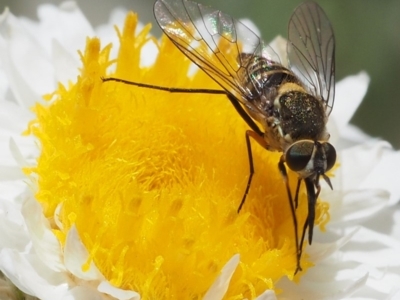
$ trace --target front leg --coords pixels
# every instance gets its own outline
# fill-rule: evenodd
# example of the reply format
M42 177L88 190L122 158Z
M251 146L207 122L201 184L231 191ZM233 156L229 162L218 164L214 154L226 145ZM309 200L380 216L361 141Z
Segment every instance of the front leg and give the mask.
M302 254L302 249L299 245L298 228L297 217L295 211L295 205L292 196L289 184L289 180L286 169L285 164L284 156L282 155L280 160L278 164L278 167L282 176L284 180L287 192L289 202L291 211L294 228L295 238L296 248L296 252L297 266L294 274L298 273L297 272L302 270L300 263L300 259ZM301 181L299 178L298 187L299 188ZM296 191L296 199L298 193ZM297 199L296 201L296 207L297 205Z
M259 144L266 149L267 145L263 137L255 132L247 129L245 137L248 154L249 166L249 176L245 191L245 192L242 199L237 211L239 213L246 200L251 184L254 173L254 167L252 151L250 137L257 141L258 145Z

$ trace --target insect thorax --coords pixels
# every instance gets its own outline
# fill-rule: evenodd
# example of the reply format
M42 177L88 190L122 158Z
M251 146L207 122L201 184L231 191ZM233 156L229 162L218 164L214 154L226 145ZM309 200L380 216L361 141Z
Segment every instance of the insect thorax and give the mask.
M247 100L257 108L256 112L250 108L249 114L255 119L262 124L265 132L264 137L267 142L270 150L284 151L289 145L298 140L306 139L315 141L320 140L325 141L330 137L326 132L325 125L327 119L322 101L307 92L300 81L293 72L279 64L273 62L261 57L253 57L247 65L247 76L244 82L245 87L258 97Z

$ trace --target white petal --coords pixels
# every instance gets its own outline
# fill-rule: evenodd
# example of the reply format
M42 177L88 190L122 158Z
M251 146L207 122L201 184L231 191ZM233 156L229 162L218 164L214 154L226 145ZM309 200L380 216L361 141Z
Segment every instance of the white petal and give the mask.
M3 249L0 253L0 267L2 271L19 289L25 293L36 296L43 300L61 299L60 295L64 295L68 289L69 279L65 273L55 272L49 268L47 263L43 263L34 253L30 254L22 254L10 249Z
M392 216L388 218L384 218L387 220L391 220L390 225L388 226L392 227L392 230L388 230L390 234L398 240L400 240L400 208L398 204L397 204L395 208L391 210L390 214L392 214Z
M339 300L348 299L348 297L352 295L361 289L366 283L368 279L368 274L365 274L365 275L359 278L350 285L345 288L342 292L339 292L335 295L326 298L330 300L337 299ZM350 298L354 299L353 297Z
M317 263L324 260L329 258L330 256L335 254L340 249L350 241L354 235L360 228L355 228L350 232L334 242L323 243L313 242L312 246L307 247L307 253L310 257L313 262ZM320 240L320 237L324 237L326 233L322 233L317 231L315 233L315 240Z
M0 190L1 196L0 201L8 203L11 205L8 209L12 209L13 213L17 213L21 220L24 218L21 215L21 208L24 201L23 195L24 195L27 189L27 184L24 182L18 180L16 181L0 181ZM21 224L25 226L25 222L26 221L21 221L20 225ZM7 210L6 215L8 216L9 212Z
M50 61L43 51L40 44L31 36L18 19L6 11L1 17L0 28L0 58L8 79L13 94L20 105L27 108L31 107L35 101L41 99L41 95L54 89L54 79L53 70Z
M70 272L77 277L84 280L104 280L104 277L97 268L93 262L90 263L89 270L85 271L82 268L84 264L88 262L89 255L87 250L80 240L78 232L75 226L72 226L69 231L67 235L66 243L64 249L64 259L65 265Z
M20 167L26 166L28 165L27 162L21 152L13 138L10 138L9 144L9 148L12 155L15 160Z
M400 259L399 255L400 251L400 242L392 238L385 234L382 234L364 227L361 227L359 231L354 236L352 239L352 243L345 246L349 251L344 252L343 257L345 259L361 262L375 267L392 268L396 268L400 271Z
M369 177L381 159L387 148L390 147L387 142L379 141L379 142L364 144L344 150L340 152L340 163L341 165L338 171L342 180L340 189L344 190L349 190L359 188L364 181Z
M105 295L101 295L97 290L92 287L86 286L76 286L66 293L67 294L60 299L63 300L89 300L87 299L94 300L104 300L107 298L103 296Z
M331 216L332 220L329 224L330 227L337 227L342 228L349 225L359 224L371 218L388 205L389 201L389 193L384 190L369 190L365 189L363 190L353 190L343 193L339 202L334 200L330 203L331 207Z
M400 151L393 151L393 149L385 143L382 143L382 149L381 158L376 164L374 169L364 181L360 187L361 188L382 189L390 191L390 204L394 204L398 202L400 198L400 186L399 182L400 174Z
M226 264L222 269L220 274L214 282L203 298L203 300L215 300L223 298L229 286L230 281L238 265L240 260L240 254L235 254Z
M363 99L367 91L370 79L366 72L361 72L357 75L349 76L345 78L336 84L336 90L334 107L331 114L330 118L333 118L339 129L341 135L346 135L345 128L348 123Z
M395 300L396 299L400 299L400 288L395 289L392 293L391 291L391 293L387 299L391 299Z
M390 197L390 203L394 205L400 198L400 186L396 180L400 175L400 151L393 151L392 147L387 142L381 141L370 141L361 145L346 149L340 152L341 167L338 171L342 179L342 189L347 190L356 187L362 189L383 189L391 192Z
M66 49L69 49L71 54L73 54L78 58L77 50L83 50L86 42L86 37L94 37L94 30L77 5L74 1L66 1L58 6L51 4L43 4L38 7L38 14L39 22L23 19L23 24L29 32L41 46L49 58L52 52L52 41L55 40Z
M34 114L28 110L24 110L20 107L14 103L8 100L0 99L1 106L0 115L0 126L1 132L3 132L9 136L14 135L20 135L27 127L28 122L34 118Z
M355 146L355 145L371 141L372 138L367 134L364 132L359 128L351 124L348 124L344 129L346 134L341 136L341 132L336 135L341 137L339 138L337 142L335 139L335 146L338 150L347 148L351 146ZM330 129L333 122L328 122L329 133L331 129Z
M57 82L61 82L65 85L67 85L69 81L74 81L77 77L79 73L79 69L80 63L77 56L73 55L56 40L53 40L52 47L52 59L53 65L55 72L55 78Z
M38 150L33 148L30 142L34 142L32 138L25 139L25 138L17 136L18 142L23 145L23 148L26 155L22 154L17 144L13 138L10 139L8 133L4 136L0 132L0 145L4 147L0 147L0 181L26 180L26 175L22 172L22 168L30 166L30 165L26 159L28 157L34 157L26 153L36 153ZM6 139L10 140L6 143ZM5 146L8 144L8 147Z
M6 74L3 70L0 69L0 101L4 100L6 98L6 94L8 90L9 86L9 83ZM0 21L1 24L1 19ZM0 65L1 67L1 63ZM1 15L0 17L1 18Z
M31 197L28 196L22 208L22 212L29 232L32 239L33 246L36 251L38 257L54 271L66 271L61 253L62 251L60 243L53 233L47 219L43 216L42 208L38 202Z
M0 240L0 249L9 248L22 252L26 251L30 245L30 238L27 231L24 221L19 209L14 203L0 199L0 233L1 231ZM18 185L13 184L14 190Z
M284 291L283 292L278 299L288 299L292 300L299 299L337 300L341 300L352 295L356 291L364 286L369 274L363 274L357 277L354 273L351 281L346 277L347 280L338 280L335 276L337 271L346 268L342 264L338 263L336 264L323 264L324 268L319 270L316 272L311 269L308 272L306 276L302 277L300 283L297 284L285 278L280 281L276 286Z
M121 300L140 300L140 295L137 293L133 291L124 290L117 288L113 286L108 282L107 281L103 281L98 285L98 290L103 293L110 295L115 298Z

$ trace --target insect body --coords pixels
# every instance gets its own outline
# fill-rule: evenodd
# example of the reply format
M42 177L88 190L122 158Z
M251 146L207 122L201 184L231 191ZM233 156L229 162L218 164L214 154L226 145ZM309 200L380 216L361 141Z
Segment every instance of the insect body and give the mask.
M324 174L332 168L336 160L336 153L334 147L328 143L329 135L326 130L326 124L334 102L335 50L334 34L328 18L316 2L305 2L296 9L289 22L287 53L288 65L284 67L278 54L245 25L222 12L191 1L179 0L157 0L154 6L155 17L160 27L175 45L190 59L220 85L225 90L191 90L153 86L114 78L105 78L104 81L113 80L144 87L159 89L171 92L203 92L219 94L225 94L251 129L246 132L246 143L249 155L250 173L244 196L239 206L238 211L242 208L249 190L254 172L250 137L267 150L283 152L278 167L285 181L293 219L297 250L297 271L301 270L300 261L305 235L308 228L308 242L312 243L316 201L321 190L319 181L321 177L332 187L329 178ZM297 206L300 185L302 181L306 184L308 203L308 214L300 241L297 232L298 225L295 210ZM288 183L286 165L299 175L294 200Z

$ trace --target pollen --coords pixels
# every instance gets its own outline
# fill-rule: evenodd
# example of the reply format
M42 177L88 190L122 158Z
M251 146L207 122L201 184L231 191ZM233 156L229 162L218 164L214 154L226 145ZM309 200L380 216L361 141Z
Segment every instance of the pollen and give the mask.
M256 144L252 144L255 173L249 194L241 212L237 213L249 175L249 165L245 137L246 125L224 95L178 94L136 87L116 82L102 82L101 78L110 76L144 83L170 87L221 89L202 70L188 76L193 65L165 36L159 42L149 35L149 24L136 34L137 16L129 12L122 31L117 31L120 41L118 58L110 58L111 45L102 46L98 38L88 38L85 51L81 53L82 66L78 77L67 86L59 84L57 90L45 97L46 103L34 106L36 119L30 123L28 131L36 137L41 151L36 167L25 169L37 186L36 197L62 245L69 230L74 225L92 260L101 272L114 286L139 292L143 299L201 299L215 281L225 264L236 254L240 254L240 263L234 273L225 297L229 299L255 298L267 289L275 289L276 282L285 276L295 281L312 266L305 247L301 264L304 270L294 276L296 265L296 246L292 216L284 183L278 169L280 154L267 151ZM141 50L148 43L156 43L159 53L154 65L145 68L140 66ZM304 224L307 213L307 200L305 190L301 188L299 206L296 211L300 224ZM328 208L319 203L316 220L325 226ZM297 175L289 171L289 181L294 192ZM58 221L54 222L56 209Z

